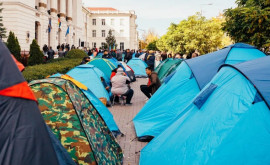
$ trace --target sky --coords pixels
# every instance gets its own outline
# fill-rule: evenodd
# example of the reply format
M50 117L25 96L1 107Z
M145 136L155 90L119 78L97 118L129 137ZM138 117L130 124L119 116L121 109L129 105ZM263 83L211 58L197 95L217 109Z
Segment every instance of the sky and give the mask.
M140 36L146 31L150 29L154 30L159 36L166 34L167 30L171 23L176 23L178 24L181 20L186 19L190 16L195 14L197 12L202 12L202 14L208 18L214 17L219 15L219 13L224 11L224 9L232 8L236 7L235 0L82 0L85 7L112 7L119 10L134 10L137 16L136 24L139 24L137 29L140 35Z

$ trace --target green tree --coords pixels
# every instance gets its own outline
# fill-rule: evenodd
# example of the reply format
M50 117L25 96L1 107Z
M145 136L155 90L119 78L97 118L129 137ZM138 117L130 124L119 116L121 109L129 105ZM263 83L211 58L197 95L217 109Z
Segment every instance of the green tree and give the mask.
M153 50L157 51L158 49L156 45L157 41L158 40L156 40L151 42L147 45L146 49L149 50Z
M226 10L224 16L225 14L226 21L223 25L223 30L236 42L243 42L251 44L256 46L260 48L266 48L270 46L270 25L269 27L270 21L270 0L238 0L235 2L239 5L233 9L231 8Z
M0 15L0 39L5 38L6 38L6 27L5 29L3 22L2 24L3 20L3 17ZM3 9L2 7L1 9L2 3L0 3L0 4L0 14L2 13Z
M185 53L191 53L196 50L200 52L200 54L204 54L215 51L218 48L222 48L222 40L224 36L224 32L221 30L221 26L222 20L215 18L211 19L207 19L198 13L195 15L191 16L186 20L181 21L177 26L177 24L173 24L168 28L168 32L157 41L157 47L159 50L166 51Z
M106 38L106 40L107 46L111 48L112 50L115 46L115 49L117 47L116 40L114 35L112 35L112 30L109 30L108 35Z
M33 65L40 64L44 62L44 58L43 58L44 56L40 49L40 47L37 43L35 39L34 39L31 44L30 47L30 56L28 62L29 65Z
M14 36L16 35L12 32L9 32L9 35L7 41L7 46L13 56L19 61L21 61L21 50L17 37Z

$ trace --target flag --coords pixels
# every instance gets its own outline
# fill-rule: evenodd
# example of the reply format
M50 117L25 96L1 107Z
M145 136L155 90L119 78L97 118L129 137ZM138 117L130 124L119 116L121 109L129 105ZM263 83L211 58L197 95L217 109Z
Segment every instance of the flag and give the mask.
M116 47L114 43L113 48L113 50L116 50Z
M58 23L59 29L61 26L61 21L59 17L58 19Z
M51 22L51 18L49 18L49 20L48 31L50 34L52 27Z
M66 37L69 33L69 25L66 32L66 36L65 34Z

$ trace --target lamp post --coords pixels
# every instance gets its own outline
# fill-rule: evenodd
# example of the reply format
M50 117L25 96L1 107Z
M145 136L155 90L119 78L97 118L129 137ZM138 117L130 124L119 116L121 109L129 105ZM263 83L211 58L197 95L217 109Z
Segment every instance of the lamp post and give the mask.
M213 3L209 3L207 4L200 4L201 13L200 11L201 15L203 14L202 7L203 6L209 6L213 5Z

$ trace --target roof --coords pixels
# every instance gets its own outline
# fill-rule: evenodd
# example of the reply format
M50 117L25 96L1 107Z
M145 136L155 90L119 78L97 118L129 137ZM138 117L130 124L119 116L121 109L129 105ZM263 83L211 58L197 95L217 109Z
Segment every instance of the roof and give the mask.
M87 7L89 10L94 11L117 11L117 9L109 7Z

